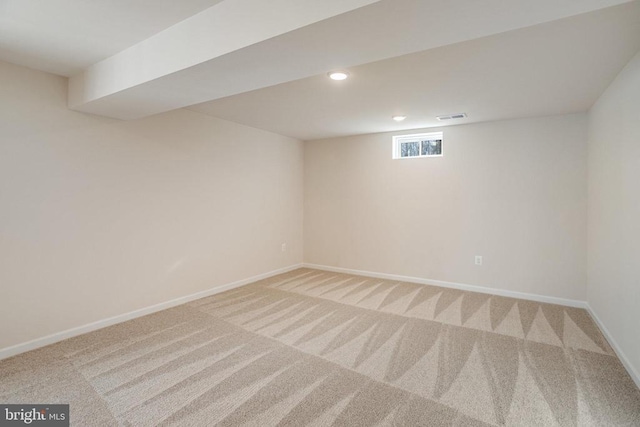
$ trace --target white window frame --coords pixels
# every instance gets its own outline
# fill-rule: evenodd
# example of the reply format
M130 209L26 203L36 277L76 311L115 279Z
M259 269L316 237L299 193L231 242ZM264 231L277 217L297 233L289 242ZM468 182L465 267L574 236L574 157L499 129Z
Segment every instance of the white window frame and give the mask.
M406 135L399 135L393 136L392 153L392 159L412 159L421 158L442 157L444 153L444 143L443 132L434 132L430 133L426 133ZM441 153L436 155L421 155L422 150L421 141L426 140L437 140L437 139L441 140ZM420 142L419 152L420 154L416 156L401 157L401 143L406 143L408 142Z

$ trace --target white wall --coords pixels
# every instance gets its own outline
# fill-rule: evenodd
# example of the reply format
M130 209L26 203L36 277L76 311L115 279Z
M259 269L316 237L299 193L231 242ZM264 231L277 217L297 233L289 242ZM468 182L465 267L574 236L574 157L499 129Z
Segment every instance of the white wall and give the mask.
M0 349L54 333L302 262L303 144L299 141L181 109L138 121L124 122L68 111L66 101L67 79L0 62ZM282 242L289 244L286 253L279 250Z
M591 109L589 115L589 198L588 253L589 257L588 280L588 301L593 310L603 323L635 372L636 381L640 380L640 52L631 61Z
M570 299L586 300L587 157L586 114L571 115L444 127L444 156L440 158L392 160L392 132L305 142L305 215L304 234L305 262L314 264L468 284ZM474 265L474 255L482 255L484 263L480 267Z

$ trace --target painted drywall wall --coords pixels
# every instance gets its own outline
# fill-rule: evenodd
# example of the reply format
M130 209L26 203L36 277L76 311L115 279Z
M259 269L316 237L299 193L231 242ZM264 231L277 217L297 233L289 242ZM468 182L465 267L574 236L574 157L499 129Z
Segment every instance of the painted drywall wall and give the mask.
M67 79L4 63L0 63L0 349L47 335L302 262L303 144L299 141L185 110L180 110L127 123L67 110ZM287 243L287 252L281 252L281 243Z
M635 374L636 379L640 378L640 232L640 52L628 64L591 109L589 113L588 246L588 278L587 295L589 305L605 326Z
M305 142L305 185L304 258L307 263L488 287L568 299L585 300L586 279L587 127L585 114L577 114L446 127L427 131L444 131L444 157L392 160L392 133L384 133ZM474 255L483 255L483 266L475 266Z

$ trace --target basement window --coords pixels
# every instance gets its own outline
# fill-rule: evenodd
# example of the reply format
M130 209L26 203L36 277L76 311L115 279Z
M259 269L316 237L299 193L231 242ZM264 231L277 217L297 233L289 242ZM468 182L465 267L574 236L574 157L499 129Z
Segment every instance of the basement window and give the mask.
M422 134L393 136L393 159L419 158L426 157L438 157L442 156L443 132L435 132Z

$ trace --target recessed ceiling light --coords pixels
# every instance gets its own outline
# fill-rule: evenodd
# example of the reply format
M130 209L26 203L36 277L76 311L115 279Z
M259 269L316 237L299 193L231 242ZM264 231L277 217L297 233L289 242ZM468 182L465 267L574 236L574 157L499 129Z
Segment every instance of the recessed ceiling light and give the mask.
M327 74L333 80L339 81L347 79L349 77L349 73L345 71L334 71Z
M392 119L398 122L404 121L407 117L408 116L399 115L396 115L392 116Z

